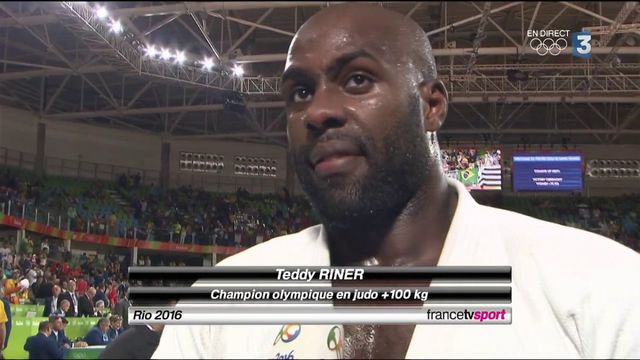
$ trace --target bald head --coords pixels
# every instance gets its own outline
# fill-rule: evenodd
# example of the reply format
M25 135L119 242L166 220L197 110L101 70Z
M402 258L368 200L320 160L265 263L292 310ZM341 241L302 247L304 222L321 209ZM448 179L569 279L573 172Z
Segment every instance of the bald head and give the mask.
M352 46L366 48L379 53L387 61L394 66L399 73L405 73L413 83L419 83L426 80L434 79L437 75L435 63L427 35L419 25L409 18L399 13L372 4L360 3L353 3L325 8L310 18L300 29L294 38L290 46L288 60L299 50L303 51L321 42L330 42L332 47L338 48Z

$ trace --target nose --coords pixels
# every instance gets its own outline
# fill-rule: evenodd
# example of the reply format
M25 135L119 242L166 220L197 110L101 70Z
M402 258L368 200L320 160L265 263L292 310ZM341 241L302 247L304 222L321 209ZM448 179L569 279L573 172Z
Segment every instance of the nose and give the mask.
M307 109L304 123L307 130L314 135L319 135L332 128L338 128L344 126L346 122L346 117L344 113L343 108L338 98L337 91L331 91L331 89L318 89L314 95L312 102Z

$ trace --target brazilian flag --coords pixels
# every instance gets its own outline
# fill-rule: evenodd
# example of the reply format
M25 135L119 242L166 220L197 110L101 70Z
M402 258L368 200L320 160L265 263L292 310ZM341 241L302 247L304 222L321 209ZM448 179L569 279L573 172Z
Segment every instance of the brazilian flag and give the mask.
M460 170L458 173L458 180L464 184L466 186L470 186L474 185L478 183L478 168L469 168L465 170Z

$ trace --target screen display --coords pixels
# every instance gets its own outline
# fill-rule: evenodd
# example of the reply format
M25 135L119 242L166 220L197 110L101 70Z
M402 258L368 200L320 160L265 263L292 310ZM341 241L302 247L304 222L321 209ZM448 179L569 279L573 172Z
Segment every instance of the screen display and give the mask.
M560 153L513 153L512 169L513 191L581 191L583 186L583 169L582 162L583 158L581 154L576 152L564 152Z
M502 171L501 150L496 149L456 148L441 150L441 156L445 174L449 177L462 182L468 190L501 190L502 186Z

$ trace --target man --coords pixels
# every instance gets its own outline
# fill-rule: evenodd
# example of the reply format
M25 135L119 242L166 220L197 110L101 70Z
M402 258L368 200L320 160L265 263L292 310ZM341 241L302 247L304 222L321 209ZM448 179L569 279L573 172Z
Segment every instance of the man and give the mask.
M54 315L49 318L50 325L51 329L50 337L54 340L59 347L71 348L73 343L65 334L63 328L63 317Z
M89 317L94 316L95 312L93 298L95 295L96 290L91 286L83 295L79 297L78 313L78 317Z
M65 355L65 351L63 347L58 347L54 339L50 338L51 330L49 321L41 321L39 325L37 334L28 338L24 346L24 350L29 352L29 359L64 359Z
M36 299L41 300L40 304L44 303L45 299L52 296L54 281L53 276L48 271L43 275L44 281L41 286L39 286L36 293L35 292Z
M152 324L150 325L138 325L132 326L111 342L100 355L98 359L150 359L158 345L164 324Z
M102 345L107 345L110 341L108 334L109 326L109 320L106 318L100 318L95 326L91 328L85 336L84 340L89 346Z
M52 290L52 296L47 298L45 298L44 305L43 317L47 317L53 313L58 309L58 299L60 295L61 291L61 289L59 286L55 285Z
M50 315L60 316L67 317L73 317L73 311L70 304L69 300L65 299L63 299L60 303L59 307L56 310L51 312Z
M118 315L113 315L109 317L110 327L108 331L108 336L110 340L111 341L112 341L122 334L123 330L122 325L122 319L123 318Z
M122 325L125 330L128 326L128 310L131 304L128 298L129 293L127 288L124 292L124 297L119 301L117 303L115 307L115 314L116 314L122 318Z
M45 285L44 279L42 275L38 274L34 283L30 285L30 290L32 293L35 299L38 304L42 304L44 301L44 297L40 296Z
M25 272L25 277L28 279L30 287L36 283L38 273L37 273L36 269L32 268L31 268Z
M70 309L69 317L73 317L77 316L79 310L78 307L79 305L78 300L78 296L76 292L76 282L70 279L67 284L67 289L68 291L62 294L58 298L59 305L64 300L68 300L71 306Z
M103 317L106 316L105 305L103 300L99 300L95 302L95 316L99 317Z
M448 100L444 85L438 80L431 48L425 32L407 17L374 5L353 4L329 7L310 18L292 40L282 78L282 92L285 102L290 155L300 182L323 224L264 243L224 260L221 265L250 266L358 266L512 265L512 323L504 326L335 324L339 331L329 330L346 358L467 358L544 357L631 358L640 356L640 338L636 335L640 324L640 285L630 274L640 274L640 256L618 244L601 236L477 204L461 183L444 177L436 134L446 119ZM324 358L328 336L324 326L302 324L300 332L309 342L273 343L283 326L166 326L154 358L265 358L295 350L295 358Z
M100 282L96 290L96 294L93 300L97 303L97 302L101 300L105 303L103 304L107 307L111 306L105 292L105 286L104 282Z
M85 347L88 345L82 341L72 342L65 334L65 328L69 321L64 316L58 316L54 315L49 318L49 320L51 327L51 332L50 337L55 340L56 344L60 347L68 348L77 347Z
M50 337L55 341L58 346L68 348L72 347L72 342L65 334L63 328L63 317L58 315L51 315L49 319L51 330Z
M125 294L128 290L128 284L120 279L119 277L118 281L119 283L117 286L118 297L121 298L125 296Z
M68 282L66 281L62 281L61 288L61 293L63 293L63 294L68 292Z

